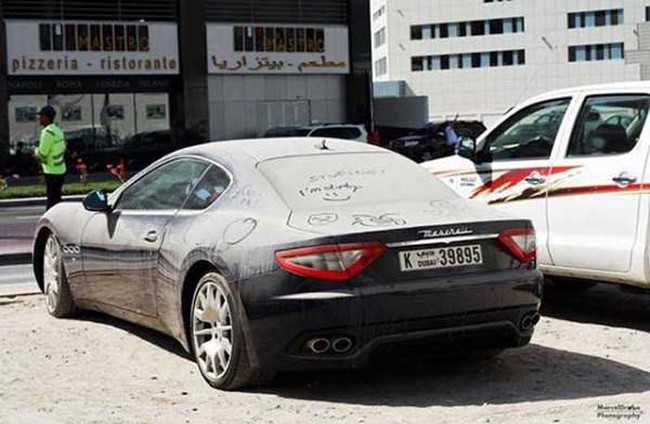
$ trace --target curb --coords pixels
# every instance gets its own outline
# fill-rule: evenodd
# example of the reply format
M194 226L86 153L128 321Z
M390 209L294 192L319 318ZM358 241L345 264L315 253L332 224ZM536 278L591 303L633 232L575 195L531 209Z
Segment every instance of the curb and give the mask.
M36 198L30 198L8 199L0 200L0 207L12 207L35 206L45 206L47 201L46 197L40 197ZM86 196L82 195L72 195L68 196L64 196L61 201L74 202L81 201Z
M23 252L21 253L15 253L0 255L0 266L24 265L32 262L32 252Z

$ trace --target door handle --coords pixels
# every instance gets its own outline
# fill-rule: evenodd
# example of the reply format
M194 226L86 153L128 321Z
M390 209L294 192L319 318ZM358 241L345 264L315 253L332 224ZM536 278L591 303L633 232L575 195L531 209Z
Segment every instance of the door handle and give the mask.
M627 186L636 182L637 178L632 176L625 172L624 172L619 175L619 176L612 178L612 181L616 183L617 185L622 186Z
M543 184L547 181L546 180L541 174L537 172L533 172L527 177L525 179L526 182L532 185L539 185Z
M158 233L154 230L150 230L152 231L147 232L144 237L144 240L152 243L157 241L158 239Z

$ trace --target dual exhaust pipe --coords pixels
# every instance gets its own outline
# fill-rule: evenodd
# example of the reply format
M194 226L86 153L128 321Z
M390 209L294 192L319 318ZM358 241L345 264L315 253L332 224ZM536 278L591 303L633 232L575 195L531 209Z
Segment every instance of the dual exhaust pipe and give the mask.
M306 344L306 347L309 352L319 355L331 352L338 354L344 354L349 352L353 347L353 341L348 337L337 337L330 339L323 337L309 339ZM523 331L527 331L534 327L541 319L539 312L532 312L524 315L520 322L520 329Z
M523 331L527 331L529 330L537 324L540 320L540 315L537 311L532 313L528 313L524 315L520 323L520 329Z
M311 339L306 343L307 348L311 353L318 354L324 354L330 351L339 354L343 354L349 352L353 346L352 340L348 337L336 337L331 340L327 338L322 337Z

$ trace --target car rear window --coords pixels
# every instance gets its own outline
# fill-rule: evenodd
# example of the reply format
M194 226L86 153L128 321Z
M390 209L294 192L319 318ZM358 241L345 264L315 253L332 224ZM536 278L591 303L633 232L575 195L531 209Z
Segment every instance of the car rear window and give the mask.
M259 164L258 169L274 187L292 210L314 209L339 206L355 206L391 202L455 198L455 194L443 183L421 167L407 159L392 153L347 153L289 157L269 160Z

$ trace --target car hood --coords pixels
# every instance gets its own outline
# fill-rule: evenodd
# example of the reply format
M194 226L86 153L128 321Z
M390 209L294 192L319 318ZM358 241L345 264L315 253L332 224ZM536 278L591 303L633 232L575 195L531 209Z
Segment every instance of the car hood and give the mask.
M473 169L475 165L471 160L457 155L455 155L428 161L419 164L430 172L435 174L443 172L451 172L471 168Z
M445 199L436 199L406 202L367 205L350 207L333 207L320 210L302 210L294 211L290 214L288 225L296 229L327 235L357 233L375 230L383 230L438 225L497 221L514 219L510 215L478 203L471 203L461 198L453 197Z

